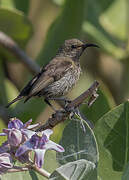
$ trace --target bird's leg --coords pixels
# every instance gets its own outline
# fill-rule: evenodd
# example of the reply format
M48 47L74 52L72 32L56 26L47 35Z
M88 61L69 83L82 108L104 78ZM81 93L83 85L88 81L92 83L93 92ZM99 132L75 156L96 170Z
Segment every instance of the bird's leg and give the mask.
M47 98L44 99L44 100L53 110L54 111L56 112L57 111L52 104L51 104Z

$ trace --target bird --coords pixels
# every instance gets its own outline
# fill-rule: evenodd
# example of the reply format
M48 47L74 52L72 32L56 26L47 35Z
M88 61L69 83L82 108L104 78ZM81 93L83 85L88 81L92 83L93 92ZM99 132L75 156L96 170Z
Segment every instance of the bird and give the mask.
M50 100L55 100L60 99L66 95L75 85L78 80L79 80L82 70L81 71L80 61L80 57L86 48L91 47L99 47L98 45L91 43L86 43L78 39L68 39L70 40L65 40L64 44L60 46L57 52L55 57L46 65L42 68L40 72L33 77L21 91L18 96L9 103L6 107L7 108L12 104L19 100L24 99L24 102L27 102L30 98L35 97L43 97L45 102L49 105L52 106L50 102Z

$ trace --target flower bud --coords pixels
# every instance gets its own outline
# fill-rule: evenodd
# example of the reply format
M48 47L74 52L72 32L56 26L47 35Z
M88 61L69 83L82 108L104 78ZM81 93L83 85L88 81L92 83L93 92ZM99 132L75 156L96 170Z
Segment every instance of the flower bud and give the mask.
M0 174L4 173L5 172L9 169L13 167L11 155L8 153L3 153L1 154L0 155Z
M8 134L8 142L11 146L15 146L15 147L19 146L22 142L22 135L21 131L20 131L17 129L11 129Z

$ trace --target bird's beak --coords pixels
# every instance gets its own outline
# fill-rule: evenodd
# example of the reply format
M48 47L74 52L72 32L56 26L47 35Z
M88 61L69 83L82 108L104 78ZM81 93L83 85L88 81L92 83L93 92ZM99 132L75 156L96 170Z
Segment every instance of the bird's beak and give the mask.
M95 47L99 48L99 46L95 44L89 43L85 43L87 44L83 44L82 46L85 50L87 47Z

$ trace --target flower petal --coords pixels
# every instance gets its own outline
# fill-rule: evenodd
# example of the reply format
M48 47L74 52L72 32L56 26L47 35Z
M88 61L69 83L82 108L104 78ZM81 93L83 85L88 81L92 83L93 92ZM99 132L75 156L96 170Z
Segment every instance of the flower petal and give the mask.
M9 141L5 141L0 147L0 153L4 153L10 150L10 146L8 142Z
M44 149L47 149L45 150L50 149L54 150L58 152L64 152L65 151L63 147L50 140L44 145Z
M12 159L10 154L8 153L4 153L0 154L0 166L3 168L12 168L13 164L12 163Z
M27 128L32 122L32 119L28 120L23 126L23 128Z
M37 124L30 125L26 128L28 129L32 129L37 127L41 124L39 123L35 123Z
M0 136L6 136L8 134L4 133L0 133Z
M47 150L43 149L45 150L37 149L35 149L35 158L34 158L36 166L39 166L37 167L41 168L44 162L44 158L45 152Z
M16 129L21 129L23 126L22 120L21 122L19 119L13 118L9 121L8 126L9 129L15 128Z
M54 130L48 129L45 130L41 132L46 135L49 140L50 135L54 132L52 131Z
M22 134L20 130L16 129L14 129L14 128L10 130L8 134L8 141L11 146L15 146L16 147L20 145L22 141Z
M3 132L7 135L10 131L12 129L5 129L4 127Z
M30 139L32 135L33 136L35 133L35 132L27 129L21 129L21 131L26 137Z
M25 152L33 150L32 145L28 140L27 142L26 142L18 148L15 154L16 157L18 157L25 153Z

